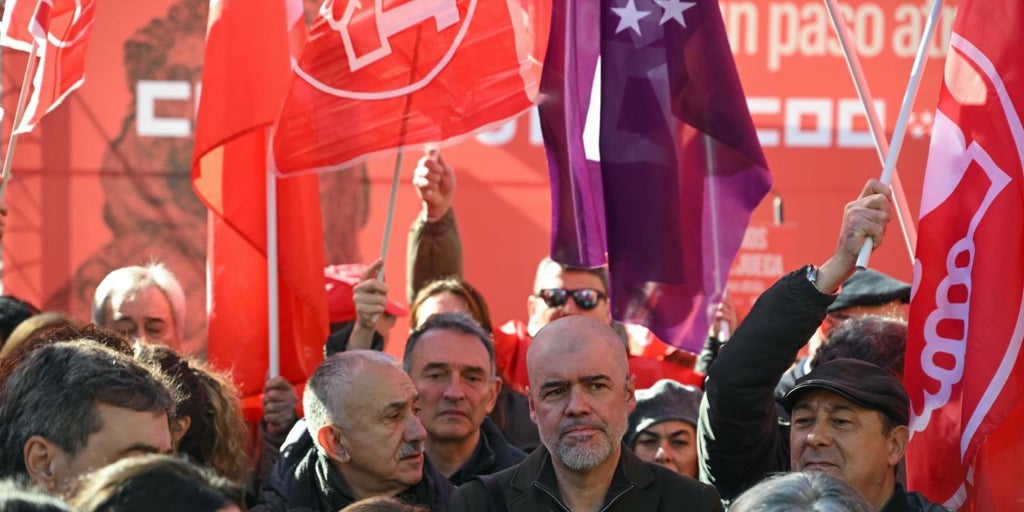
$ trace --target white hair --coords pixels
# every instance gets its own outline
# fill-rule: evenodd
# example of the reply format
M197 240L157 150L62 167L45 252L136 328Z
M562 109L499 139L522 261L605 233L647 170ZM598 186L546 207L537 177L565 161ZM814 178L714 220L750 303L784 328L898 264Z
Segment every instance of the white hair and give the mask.
M96 288L92 304L92 322L101 327L108 328L107 307L111 298L115 294L122 294L127 292L140 290L152 286L158 288L167 298L170 305L178 338L184 340L185 322L185 296L181 285L172 272L166 268L163 263L152 261L144 265L121 267L109 273Z
M307 429L318 448L323 451L318 438L318 431L326 425L335 424L343 430L351 429L350 419L343 409L342 398L357 395L366 378L364 368L371 364L390 366L402 370L401 365L394 357L386 353L370 350L352 350L337 353L325 359L317 368L308 380L303 396L303 407L307 424Z

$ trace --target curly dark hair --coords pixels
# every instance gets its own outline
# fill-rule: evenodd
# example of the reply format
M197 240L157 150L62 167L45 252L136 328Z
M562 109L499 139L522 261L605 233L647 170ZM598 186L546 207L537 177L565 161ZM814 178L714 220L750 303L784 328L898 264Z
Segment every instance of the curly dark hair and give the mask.
M885 369L894 376L901 379L904 368L904 356L907 334L907 324L904 320L879 316L852 317L830 331L826 341L818 349L811 362L812 368L829 361L840 358L854 358L872 363Z

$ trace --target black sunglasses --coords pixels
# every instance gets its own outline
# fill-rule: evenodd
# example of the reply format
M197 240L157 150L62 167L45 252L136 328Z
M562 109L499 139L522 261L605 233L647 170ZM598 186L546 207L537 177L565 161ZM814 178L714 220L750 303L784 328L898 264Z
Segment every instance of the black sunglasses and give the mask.
M606 294L596 289L588 288L570 290L562 288L542 289L536 295L542 299L548 307L559 307L564 306L567 302L570 295L581 310L590 310L594 308L599 304L600 300L606 298Z

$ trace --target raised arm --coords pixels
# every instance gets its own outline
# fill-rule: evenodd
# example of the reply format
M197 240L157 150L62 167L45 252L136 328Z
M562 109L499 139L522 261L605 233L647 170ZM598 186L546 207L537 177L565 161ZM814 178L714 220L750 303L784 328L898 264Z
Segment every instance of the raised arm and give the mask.
M408 240L407 257L407 291L409 303L413 301L416 292L426 284L436 279L449 276L462 277L463 270L461 241L452 207L452 201L456 185L455 173L437 151L430 151L420 159L414 173L413 184L421 201L422 211L412 224Z
M783 277L761 296L728 343L723 346L716 361L709 370L698 428L701 479L716 486L724 500L731 500L770 473L789 470L788 436L780 427L774 404L774 386L823 319L840 286L854 271L858 251L866 238L871 237L876 248L881 244L890 215L889 187L872 179L866 185L859 198L846 206L836 251L819 267L806 266Z

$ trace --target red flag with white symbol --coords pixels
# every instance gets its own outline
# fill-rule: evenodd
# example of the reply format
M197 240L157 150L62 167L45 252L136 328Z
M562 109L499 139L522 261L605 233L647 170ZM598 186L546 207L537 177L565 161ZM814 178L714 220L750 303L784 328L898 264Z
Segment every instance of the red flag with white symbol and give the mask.
M407 0L403 2L356 0L326 0L319 12L274 131L274 151L280 174L288 174L327 170L349 164L371 154L413 144L454 140L517 115L532 105L538 85L537 61L531 59L533 40L529 35L527 13L517 0Z
M85 58L95 14L95 0L8 0L5 6L0 41L3 46L30 53L34 42L37 46L38 64L32 80L32 90L20 124L14 133L26 133L31 131L44 115L58 106L68 94L84 83Z
M1018 0L982 1L961 1L945 68L945 76L937 110L923 191L906 358L905 384L912 400L911 439L907 455L909 487L944 505L962 510L1018 510L1024 498L1024 474L1018 468L1024 448L1024 358L1020 357L1024 328L1024 60L1017 49L1024 20L1024 6Z

